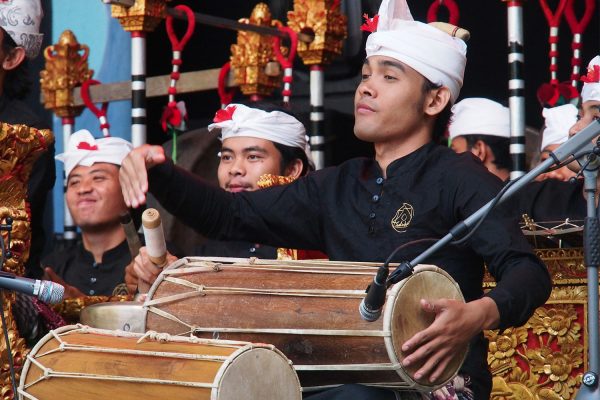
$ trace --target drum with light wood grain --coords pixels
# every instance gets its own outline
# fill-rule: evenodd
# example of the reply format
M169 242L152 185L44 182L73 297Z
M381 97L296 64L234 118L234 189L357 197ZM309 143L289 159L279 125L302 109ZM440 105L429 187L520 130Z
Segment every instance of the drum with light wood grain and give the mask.
M374 322L367 322L361 319L358 309L367 287L377 270L378 264L319 261L280 261L268 260L188 257L180 260L165 269L151 288L145 303L147 329L185 335L192 333L198 337L271 343L284 353L293 363L305 390L320 388L346 383L364 383L400 389L429 391L441 386L455 376L463 362L467 348L462 348L438 380L433 382L413 378L420 365L403 368L401 345L416 333L426 328L433 322L434 316L423 311L419 303L421 298L433 300L444 298L465 301L457 284L444 270L434 266L418 265L414 274L389 289L382 318Z
M65 327L49 332L30 352L22 370L19 391L19 399L145 399L235 400L244 399L280 399L301 400L301 390L298 378L288 359L272 346L244 342L177 337L149 332L145 335L125 332L96 329L79 325Z

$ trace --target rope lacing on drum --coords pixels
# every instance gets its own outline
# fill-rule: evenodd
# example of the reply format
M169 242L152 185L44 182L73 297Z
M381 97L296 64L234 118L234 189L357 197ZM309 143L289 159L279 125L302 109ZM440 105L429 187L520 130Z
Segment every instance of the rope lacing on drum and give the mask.
M167 333L158 332L154 331L150 330L152 331L147 331L143 336L138 339L137 343L139 344L143 342L147 339L149 339L153 341L157 341L163 343L171 341L171 335Z

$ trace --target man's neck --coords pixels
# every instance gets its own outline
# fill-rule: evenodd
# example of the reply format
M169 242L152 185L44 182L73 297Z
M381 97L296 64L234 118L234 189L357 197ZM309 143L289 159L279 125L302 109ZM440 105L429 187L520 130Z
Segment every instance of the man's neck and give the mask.
M126 238L124 230L120 224L116 224L105 229L96 231L82 231L82 237L84 248L92 254L96 263L101 263L103 255L105 252L118 246Z
M408 137L399 139L393 141L374 143L375 154L375 158L381 169L384 177L387 177L386 174L387 167L394 161L410 154L431 141L431 135L428 131L423 133L412 135Z

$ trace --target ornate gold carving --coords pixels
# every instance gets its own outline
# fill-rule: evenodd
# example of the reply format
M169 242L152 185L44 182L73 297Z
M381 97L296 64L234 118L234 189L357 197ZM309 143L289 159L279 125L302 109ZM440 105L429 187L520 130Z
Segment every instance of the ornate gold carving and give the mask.
M341 54L343 42L347 35L347 17L340 13L339 0L294 0L294 10L288 12L288 26L296 32L314 33L314 40L309 43L299 42L297 50L299 56L302 58L305 65L320 65L329 64L337 56Z
M125 31L132 32L137 32L141 31L148 32L154 31L156 27L166 16L166 2L171 0L136 0L134 5L130 7L126 7L117 5L112 5L111 11L112 17L117 18Z
M52 109L59 118L74 117L81 114L84 106L74 107L73 89L92 77L94 71L89 69L88 64L89 47L79 43L71 30L65 30L59 38L58 43L47 47L44 51L44 55L46 62L44 70L40 72L40 81L42 92L43 102L46 109Z
M0 164L0 219L2 223L6 223L6 217L11 217L13 221L10 249L13 253L12 258L6 260L3 269L21 276L24 272L24 262L29 258L30 234L30 225L29 208L26 203L27 183L34 162L38 157L54 140L52 133L48 130L40 130L21 125L11 125L0 122ZM7 236L6 232L1 232L6 241Z
M275 74L267 74L266 70L269 63L277 62L273 50L273 37L248 31L239 31L237 37L237 43L231 46L231 65L234 71L234 79L244 95L270 96L281 84L281 71ZM259 3L254 8L249 18L239 19L241 23L272 27L277 27L282 25L280 21L273 19L269 8L265 3ZM282 48L282 53L287 53L287 48Z
M258 188L266 188L274 186L286 185L294 181L295 179L289 176L282 176L270 174L264 174L259 177L257 184Z
M5 225L8 217L13 219L10 248L13 257L5 260L2 269L22 276L24 272L24 262L29 258L30 236L30 224L29 207L26 202L27 184L31 170L35 161L54 139L52 133L48 130L40 130L21 125L11 125L4 123L0 123L0 205L0 222ZM4 306L2 311L6 318L10 346L14 360L15 370L18 378L28 351L23 340L19 335L12 313L12 304L15 298L14 294L2 294L4 298ZM0 362L2 366L0 373L1 386L0 395L2 399L9 399L13 398L7 355L7 347L4 337L0 334ZM3 231L2 240L7 243L8 233Z
M563 286L554 288L547 304L537 309L525 326L501 331L486 331L485 335L489 341L488 361L493 375L492 399L548 399L555 400L571 399L575 397L576 390L581 383L581 378L587 359L587 340L584 322L586 318L586 290L584 286Z

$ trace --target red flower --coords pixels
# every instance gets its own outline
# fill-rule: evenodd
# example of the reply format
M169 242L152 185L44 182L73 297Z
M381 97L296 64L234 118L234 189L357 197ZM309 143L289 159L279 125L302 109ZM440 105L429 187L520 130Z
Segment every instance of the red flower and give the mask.
M93 145L93 146L86 142L80 142L77 147L77 149L84 150L98 150L98 149L97 145Z
M227 108L218 110L215 115L214 119L213 120L214 123L218 123L230 120L232 120L234 112L235 112L236 108L236 106L228 106Z
M163 111L160 122L161 122L162 129L166 132L170 125L172 127L177 127L181 124L182 116L178 108L174 107L166 106Z
M586 76L583 76L579 79L585 83L596 83L600 82L600 66L598 65L593 65L593 68L588 68L588 72Z
M373 18L369 18L367 14L363 14L363 18L365 19L365 23L361 26L361 30L364 31L371 32L371 33L376 31L377 29L378 22L379 18L379 15L375 15Z

